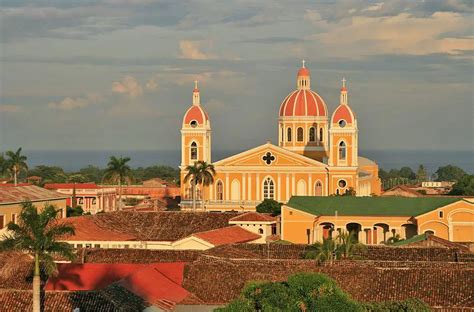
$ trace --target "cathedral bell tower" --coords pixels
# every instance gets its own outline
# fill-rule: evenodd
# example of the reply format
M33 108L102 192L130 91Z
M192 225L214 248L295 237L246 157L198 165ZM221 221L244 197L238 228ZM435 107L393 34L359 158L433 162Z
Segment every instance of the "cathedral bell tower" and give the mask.
M197 161L204 161L210 163L211 161L211 127L208 114L203 108L200 103L200 92L198 88L198 83L196 80L192 98L192 106L188 108L184 116L181 131L181 168L184 169L187 165L192 165Z
M346 81L343 77L340 98L340 104L334 112L331 118L331 126L329 131L330 141L330 151L329 166L340 167L354 167L358 166L358 130L356 117L348 103L348 93L345 84Z

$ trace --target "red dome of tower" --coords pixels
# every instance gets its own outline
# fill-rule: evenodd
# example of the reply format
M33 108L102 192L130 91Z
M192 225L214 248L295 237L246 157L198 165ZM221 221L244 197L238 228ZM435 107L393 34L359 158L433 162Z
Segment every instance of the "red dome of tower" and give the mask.
M339 105L334 112L332 118L332 123L339 123L340 120L345 120L346 124L351 124L355 121L355 116L353 112L349 106L347 105Z
M303 116L312 116L316 117L320 116L324 117L327 116L327 108L325 103L323 99L315 92L309 89L299 89L301 90L296 90L291 93L285 98L280 107L279 115L280 117Z
M194 119L198 124L199 125L204 125L209 119L207 112L199 105L192 105L186 112L183 119L183 124L187 124L189 125Z
M307 68L303 67L301 67L298 72L297 75L298 76L310 76L310 72Z

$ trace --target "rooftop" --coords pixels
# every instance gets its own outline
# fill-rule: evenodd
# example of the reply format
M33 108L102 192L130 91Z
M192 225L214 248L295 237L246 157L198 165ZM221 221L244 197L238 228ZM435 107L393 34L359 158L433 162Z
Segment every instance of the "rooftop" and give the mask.
M210 243L216 246L231 244L249 242L260 238L261 236L257 234L244 229L238 226L231 226L223 228L202 232L192 235Z
M229 221L232 222L273 222L277 221L278 218L269 214L260 213L256 212L248 212L246 213L245 213L230 219Z
M135 240L134 236L124 233L120 232L116 229L112 229L104 227L97 225L94 221L95 216L88 215L86 216L73 217L62 219L62 222L68 223L75 227L75 234L70 236L63 238L69 241L99 241L103 240L112 241L124 241Z
M102 188L99 186L94 183L48 183L44 185L44 188L49 189L73 189L74 187L77 189L98 189Z
M440 197L419 197L417 198L388 196L386 197L363 197L341 196L322 197L312 196L293 196L287 204L287 206L318 216L332 216L336 215L345 216L417 216L458 201L463 199L458 198Z
M59 199L64 199L69 197L62 194L33 185L29 185L15 186L11 185L7 186L3 184L0 188L0 204L7 204L20 203L26 201L45 201Z

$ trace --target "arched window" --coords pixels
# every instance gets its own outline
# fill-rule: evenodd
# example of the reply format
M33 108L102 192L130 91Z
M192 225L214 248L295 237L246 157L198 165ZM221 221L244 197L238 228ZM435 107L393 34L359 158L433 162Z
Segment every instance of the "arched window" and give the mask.
M264 180L263 191L264 199L274 199L274 184L273 180L269 177Z
M303 128L299 127L298 129L297 127L297 140L298 142L302 142L303 140Z
M339 145L339 149L338 153L340 161L341 160L345 160L346 158L346 145L344 141L341 141Z
M292 140L292 132L290 126L287 130L287 142L291 142Z
M316 140L316 134L315 129L314 127L310 127L309 132L309 141L311 142L315 142Z
M198 148L196 142L192 142L190 152L191 160L197 160L198 156Z
M319 181L317 181L315 185L315 189L314 194L316 196L322 196L322 183Z
M323 142L323 128L320 128L319 135L319 141L322 142Z
M259 234L263 234L264 232L262 228L259 228L258 231Z
M216 198L217 200L222 201L223 199L223 185L222 181L219 180L216 185Z

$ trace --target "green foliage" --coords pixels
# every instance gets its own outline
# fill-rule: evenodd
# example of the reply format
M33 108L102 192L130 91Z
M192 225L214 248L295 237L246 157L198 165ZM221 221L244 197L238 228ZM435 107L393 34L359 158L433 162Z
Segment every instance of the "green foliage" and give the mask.
M471 175L465 174L458 182L453 185L452 189L449 194L450 195L472 196L474 195L474 175Z
M78 174L80 174L86 178L84 179L88 182L102 183L104 172L106 170L90 165L86 167L79 170Z
M130 183L133 177L132 171L130 167L127 163L131 160L129 157L119 157L111 156L108 164L106 170L105 168L103 179L108 182L113 183Z
M67 243L58 241L62 236L67 235L74 234L74 228L67 224L56 222L59 217L60 210L56 210L54 206L48 205L39 213L36 207L30 201L23 204L18 223L14 223L10 222L7 226L8 234L4 234L0 243L0 251L7 250L16 250L29 253L31 255L37 257L48 273L52 273L56 269L56 265L53 259L53 255L59 255L73 261L74 256L72 247Z
M173 167L161 165L156 165L154 166L150 166L145 168L141 167L132 170L134 176L137 181L145 181L154 178L160 178L166 181L170 182L175 183L179 182L179 170Z
M217 312L241 312L260 311L264 312L283 311L295 312L312 311L324 311L331 312L335 311L360 312L386 312L419 311L421 312L430 311L429 306L420 300L416 299L410 299L402 301L394 301L375 303L360 303L352 299L349 295L339 288L337 284L334 280L323 274L319 273L306 273L302 272L289 276L287 282L251 282L246 285L242 291L240 297L230 303L225 307L216 309Z
M437 177L437 181L460 181L465 174L466 176L466 172L460 168L456 166L450 165L446 165L448 166L439 167L437 171L436 172Z
M427 304L420 300L415 298L416 299L410 299L399 301L389 301L377 303L367 303L363 304L364 310L370 312L406 312L427 312L431 311L430 307Z
M256 211L260 213L270 213L274 216L280 215L281 213L281 209L282 203L280 203L272 199L264 199L261 203L256 206Z
M53 166L39 165L30 170L29 171L29 176L37 176L41 177L41 182L42 184L49 183L65 183L68 179L66 174L62 168L55 166Z
M399 172L400 177L410 180L414 180L416 179L416 175L413 170L409 167L405 166L406 167L402 167Z
M419 165L416 175L417 180L420 181L425 181L427 177L427 172L424 166L423 165Z
M342 196L356 196L356 191L351 187L347 189L346 190Z
M84 213L84 211L81 206L78 206L75 208L68 206L67 207L66 213L67 217L71 217L82 216Z
M7 169L11 174L14 178L15 185L17 182L17 178L20 173L24 171L28 171L27 158L25 155L22 155L22 149L21 147L15 152L11 151L7 151L6 154L7 158L6 163L6 167Z

